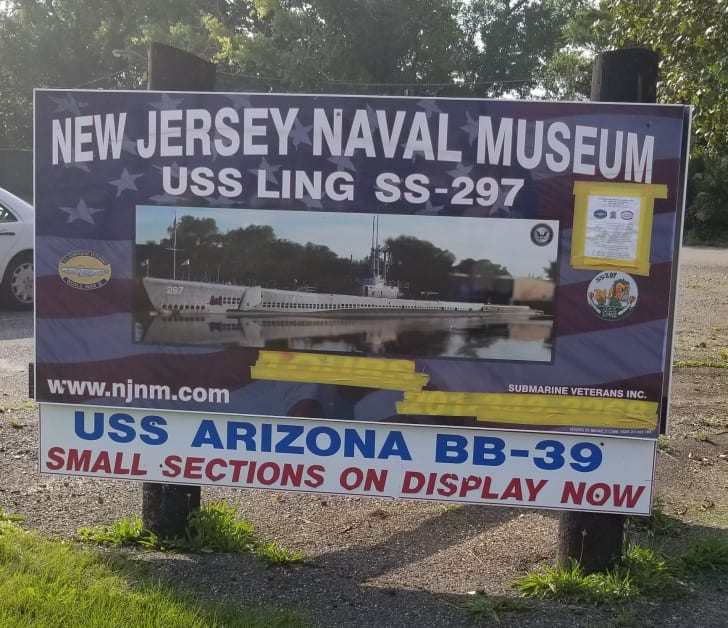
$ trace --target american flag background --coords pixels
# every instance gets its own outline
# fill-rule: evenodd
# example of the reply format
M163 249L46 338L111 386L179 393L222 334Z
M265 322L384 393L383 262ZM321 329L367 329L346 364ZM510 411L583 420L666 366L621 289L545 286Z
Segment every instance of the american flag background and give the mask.
M456 425L475 424L471 419L396 414L401 391L302 382L254 380L250 371L260 356L257 348L138 343L135 339L134 293L149 260L135 258L137 206L240 208L310 212L369 212L558 221L558 254L554 303L553 356L550 362L415 358L416 372L429 375L426 390L504 394L512 384L640 390L647 400L662 404L669 371L670 335L676 267L675 250L681 231L687 125L685 108L677 106L417 98L37 90L35 96L36 316L36 397L39 402L123 406L119 399L51 390L50 381L144 382L155 385L226 388L232 393L228 404L211 402L194 406L198 412ZM587 301L588 286L599 271L573 268L570 261L575 181L607 181L603 176L551 171L542 161L533 168L475 163L479 117L563 123L572 131L578 125L655 137L650 182L667 186L667 199L655 199L648 276L634 276L639 289L639 305L623 320L605 321L594 314ZM240 112L252 108L299 109L283 152L270 122L267 155L139 156L137 140L148 137L149 112L198 109L213 111L229 106ZM350 156L314 155L312 124L314 108L342 112L344 129L350 126L356 110L369 110L371 127L378 134L376 110L426 114L432 137L438 138L438 115L448 114L448 149L462 151L463 163L445 163L416 152L410 158L371 156L358 149ZM525 179L512 207L457 206L436 197L424 204L401 201L390 206L377 199L376 176L382 172L426 174L432 188L449 188L457 176ZM256 173L262 169L273 187L280 182L282 171L350 172L356 183L353 200L258 197ZM161 170L200 166L216 171L231 167L242 173L242 193L235 198L164 193ZM119 154L82 156L96 142L85 137L73 149L74 159L54 162L54 129L64 129L69 118L93 136L94 116L109 116L127 115ZM59 278L59 260L76 251L92 251L110 264L112 277L99 289L77 290ZM183 401L135 399L130 406L180 410L191 409ZM626 181L623 169L614 181Z

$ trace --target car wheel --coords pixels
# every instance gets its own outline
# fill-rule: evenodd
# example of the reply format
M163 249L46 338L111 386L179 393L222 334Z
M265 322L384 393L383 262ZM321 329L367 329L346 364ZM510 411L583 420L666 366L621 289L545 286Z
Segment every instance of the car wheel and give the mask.
M21 253L12 259L6 270L5 277L0 290L4 302L14 309L30 309L33 307L34 289L34 270L32 254L28 253Z

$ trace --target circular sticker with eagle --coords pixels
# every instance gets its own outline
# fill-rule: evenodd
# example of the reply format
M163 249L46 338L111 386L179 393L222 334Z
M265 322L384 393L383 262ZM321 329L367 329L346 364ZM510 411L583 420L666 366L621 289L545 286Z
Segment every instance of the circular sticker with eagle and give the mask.
M603 320L613 321L622 320L631 314L638 302L638 287L636 282L629 274L619 271L605 271L596 276L589 284L587 292L588 302L593 311Z

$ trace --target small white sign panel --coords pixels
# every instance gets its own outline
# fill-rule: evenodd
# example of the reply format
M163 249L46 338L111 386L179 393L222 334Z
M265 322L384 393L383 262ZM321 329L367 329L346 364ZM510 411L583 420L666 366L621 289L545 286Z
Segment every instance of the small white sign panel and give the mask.
M524 507L639 514L648 514L651 508L655 441L575 434L540 433L325 420L215 415L184 412L41 404L40 469L42 473L92 476L153 482L420 499Z
M613 260L636 260L639 231L641 198L636 197L589 195L584 255L588 256Z

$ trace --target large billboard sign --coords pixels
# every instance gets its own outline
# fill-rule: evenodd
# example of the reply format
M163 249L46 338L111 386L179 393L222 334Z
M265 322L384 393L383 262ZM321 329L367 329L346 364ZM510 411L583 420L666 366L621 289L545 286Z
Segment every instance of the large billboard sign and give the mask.
M144 480L210 482L222 474L212 433L199 437L201 425L232 440L237 455L266 455L256 463L286 465L285 453L229 430L289 429L315 434L313 448L301 444L305 466L327 457L331 476L296 488L339 492L331 483L348 468L345 454L315 453L339 441L378 439L413 455L389 469L397 456L379 455L370 472L390 474L384 494L423 497L396 474L456 474L448 465L476 465L457 477L485 477L472 455L453 452L488 443L483 464L501 481L520 477L544 453L565 477L540 506L639 511L642 506L559 502L565 481L623 486L623 477L609 477L608 465L641 449L635 477L650 486L654 439L666 414L676 257L680 237L689 111L681 106L328 96L38 90L35 97L36 283L36 395L42 406L42 471L117 476L102 454L161 456ZM191 464L215 467L210 476L184 477L171 471L196 456L195 442L212 457ZM178 460L159 476L164 460Z

